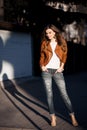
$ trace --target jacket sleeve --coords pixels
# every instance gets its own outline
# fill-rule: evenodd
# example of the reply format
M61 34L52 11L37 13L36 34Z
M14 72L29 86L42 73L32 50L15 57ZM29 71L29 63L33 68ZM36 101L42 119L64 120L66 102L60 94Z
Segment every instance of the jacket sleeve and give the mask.
M63 37L62 39L62 43L61 48L63 52L62 58L62 62L65 63L67 59L67 51L68 53L67 43L65 39Z
M44 48L44 43L45 42L41 43L40 54L40 60L39 61L40 67L44 66L44 50L43 52Z

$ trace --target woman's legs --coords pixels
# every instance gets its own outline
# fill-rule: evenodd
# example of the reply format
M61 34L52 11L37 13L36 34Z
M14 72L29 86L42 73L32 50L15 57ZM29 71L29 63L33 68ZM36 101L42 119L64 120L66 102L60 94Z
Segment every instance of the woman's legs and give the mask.
M60 92L65 104L67 107L70 114L71 119L72 123L74 126L78 126L78 124L75 118L75 116L73 110L72 105L66 90L66 87L64 78L63 73L56 73L56 75L55 73L53 77L57 85L59 90L60 90Z
M46 92L47 99L49 111L51 118L51 126L56 126L56 118L54 109L53 98L52 84L52 77L51 73L47 72L42 72L42 77L45 88Z
M61 96L64 101L64 102L68 109L69 113L72 113L73 111L72 105L66 90L65 82L64 78L63 73L56 73L56 75L55 73L53 77L55 81L60 92Z
M66 90L65 81L62 73L58 73L53 75L51 73L47 72L42 72L42 77L44 84L46 92L47 100L48 104L49 112L51 116L51 126L56 126L56 118L54 108L53 99L52 84L52 75L60 91L62 97L69 111L71 120L73 125L74 126L78 126L78 124L75 117L72 107L72 105Z
M42 72L42 77L44 85L46 92L47 99L49 111L50 114L55 114L53 101L53 97L52 86L52 75L48 72Z

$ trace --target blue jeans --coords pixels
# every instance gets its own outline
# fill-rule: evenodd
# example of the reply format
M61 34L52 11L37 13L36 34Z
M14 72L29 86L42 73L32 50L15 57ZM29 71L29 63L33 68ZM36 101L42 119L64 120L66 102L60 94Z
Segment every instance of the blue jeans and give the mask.
M55 73L56 69L48 69L48 72L42 71L42 77L46 92L48 105L50 115L51 114L55 114L54 106L53 99L52 83L52 80L53 78L58 88L63 99L65 104L68 109L69 113L73 113L72 105L66 90L66 87L64 78L63 73Z

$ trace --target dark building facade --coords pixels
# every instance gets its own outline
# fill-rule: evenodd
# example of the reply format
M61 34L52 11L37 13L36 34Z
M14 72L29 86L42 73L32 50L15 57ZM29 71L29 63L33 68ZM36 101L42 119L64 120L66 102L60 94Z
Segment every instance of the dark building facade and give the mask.
M36 75L40 75L39 60L40 39L40 35L42 30L45 25L49 23L53 23L57 25L61 31L63 35L67 41L69 50L67 64L66 63L65 73L71 73L82 70L87 70L87 61L84 59L87 59L86 57L87 53L87 3L85 0L84 2L81 0L80 1L68 0L67 3L63 0L38 0L37 1L33 0L0 0L0 28L3 29L11 30L15 31L26 31L31 33L33 38L33 46L32 44L33 51L33 55L34 61L33 66L35 74Z

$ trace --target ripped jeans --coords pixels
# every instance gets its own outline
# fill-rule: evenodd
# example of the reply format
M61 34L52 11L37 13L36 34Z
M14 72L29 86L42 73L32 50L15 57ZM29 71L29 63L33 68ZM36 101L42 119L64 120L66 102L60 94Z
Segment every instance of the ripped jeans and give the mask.
M55 114L54 106L53 97L52 84L52 80L53 78L60 92L61 96L63 99L65 104L68 109L69 113L73 113L73 110L72 105L66 90L66 87L64 78L63 73L55 73L56 69L48 69L48 72L44 71L42 71L42 77L46 92L48 105L50 115L51 114Z

